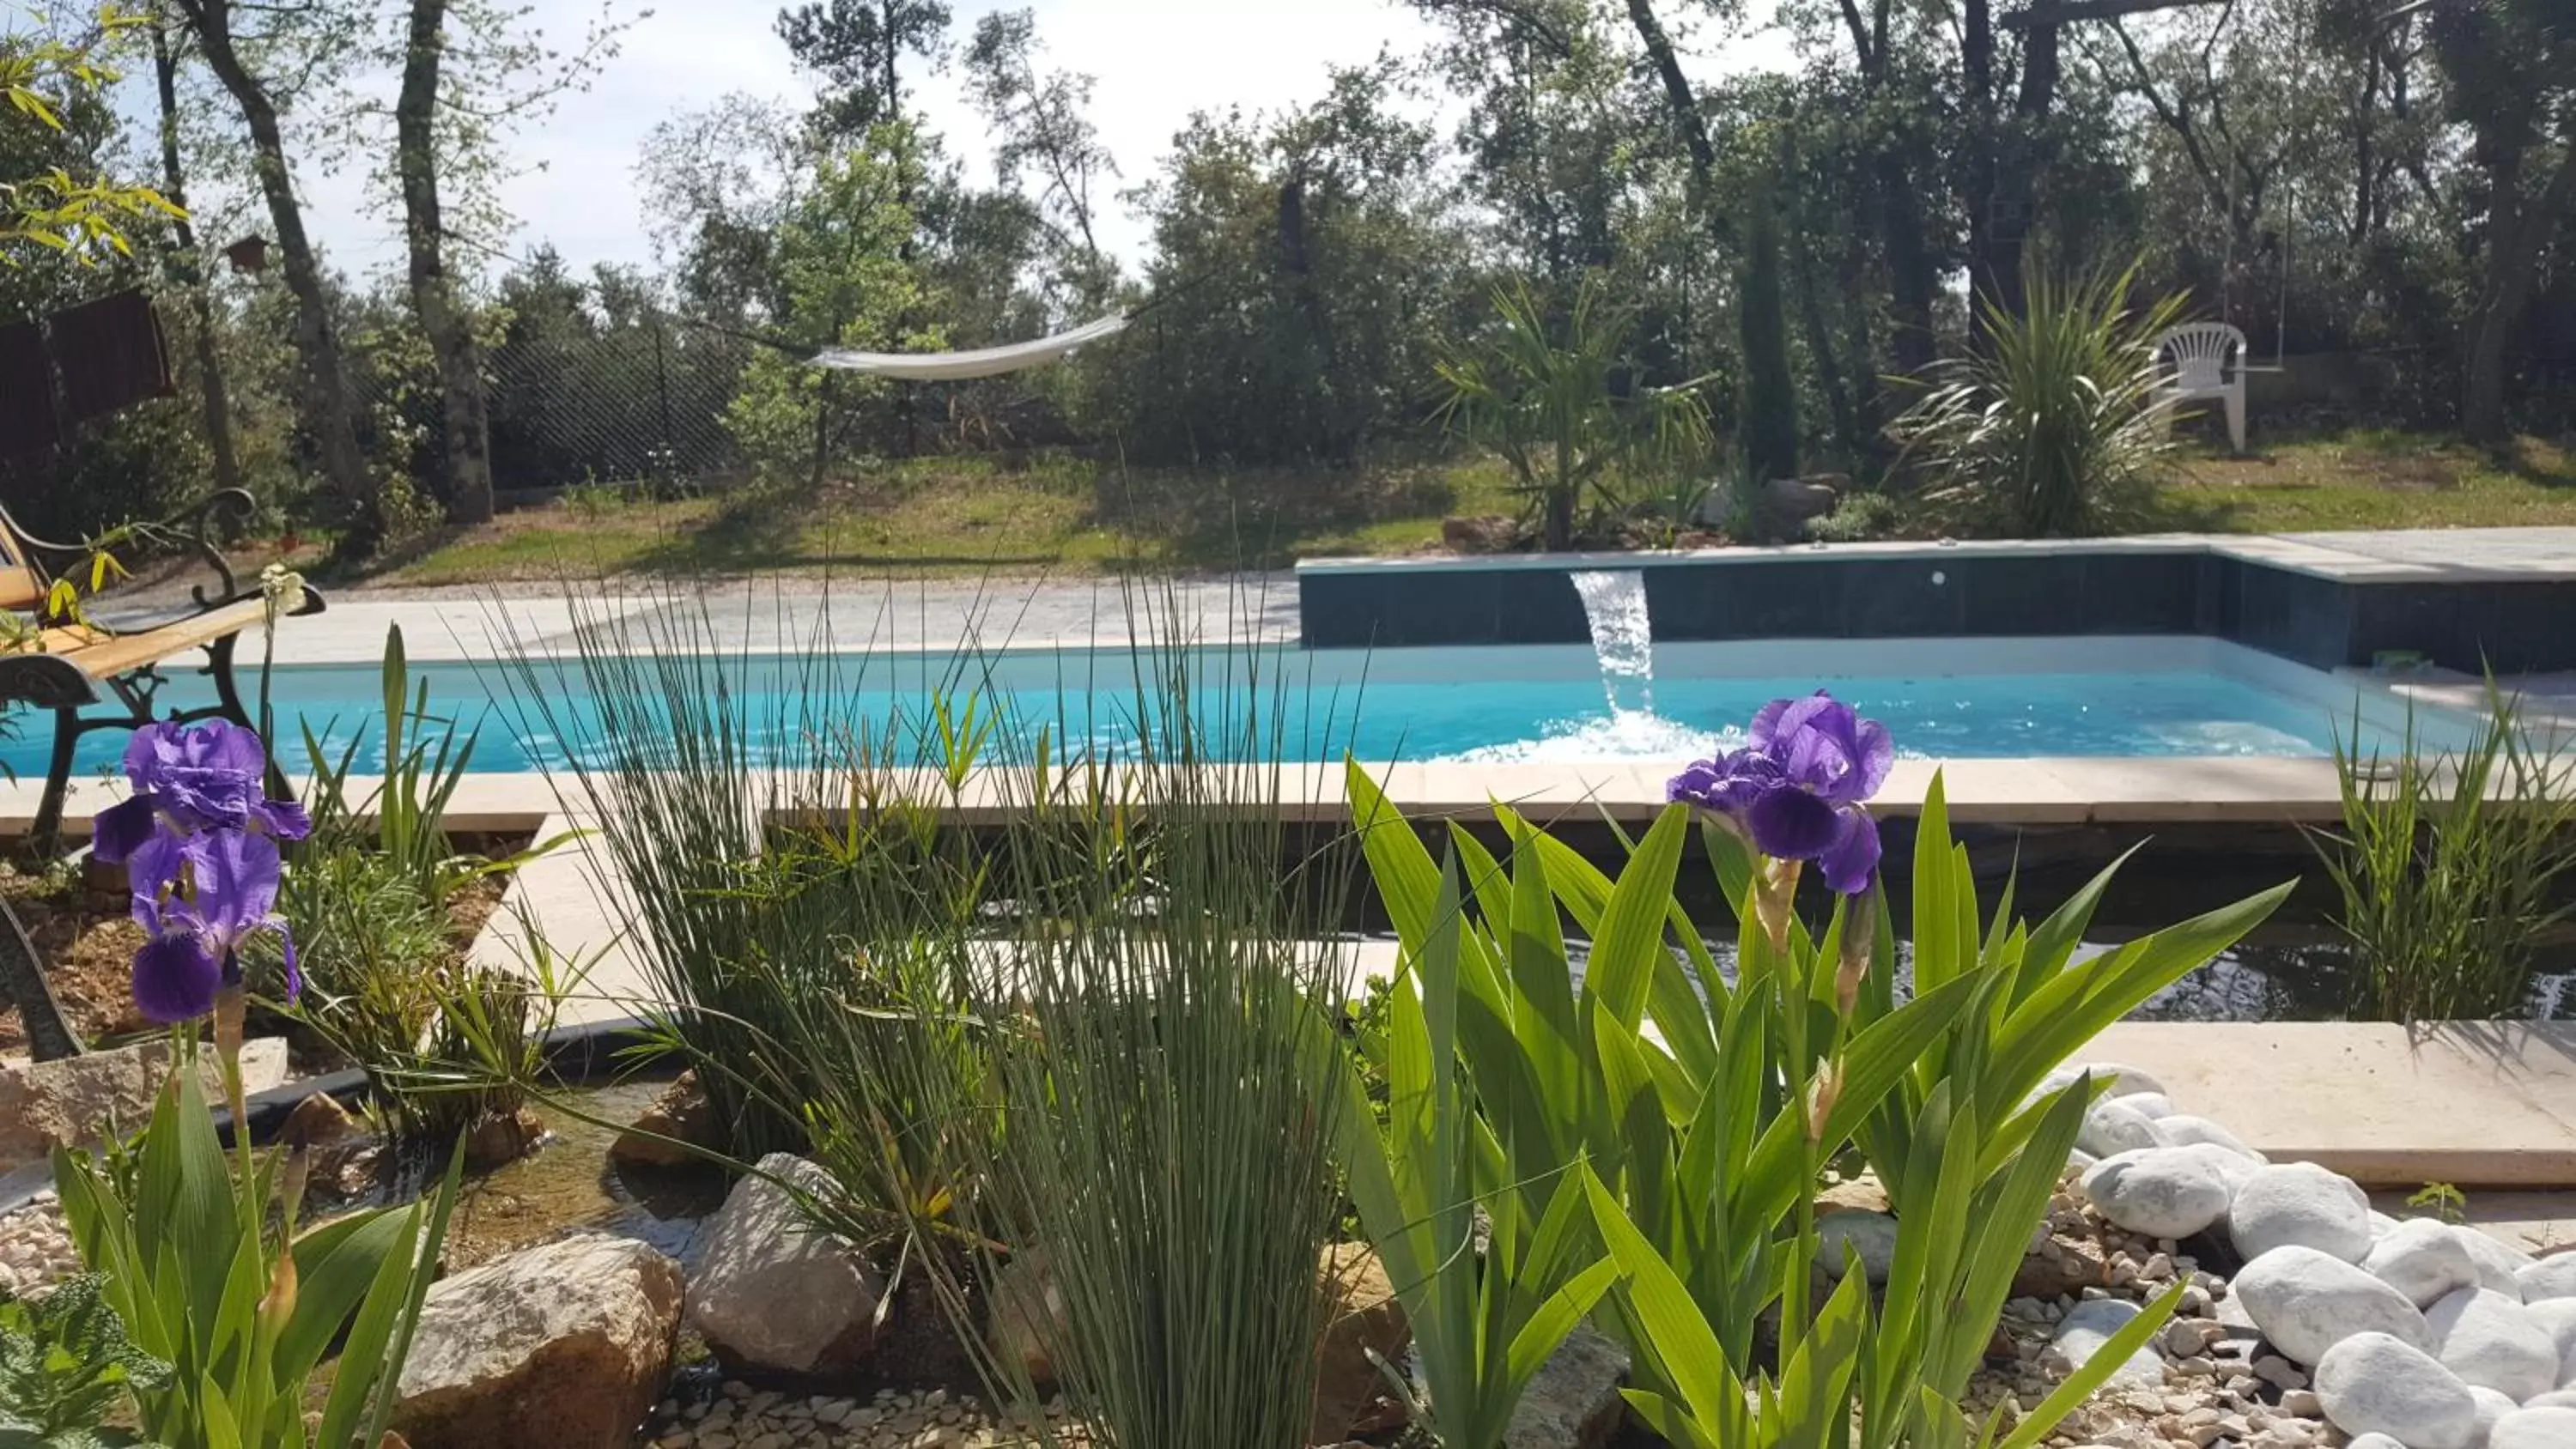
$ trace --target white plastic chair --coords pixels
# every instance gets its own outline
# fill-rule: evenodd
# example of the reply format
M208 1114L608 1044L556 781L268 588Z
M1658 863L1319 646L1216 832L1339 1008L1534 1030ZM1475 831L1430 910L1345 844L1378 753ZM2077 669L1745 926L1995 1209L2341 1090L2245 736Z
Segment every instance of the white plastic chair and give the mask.
M2233 451L2241 454L2245 447L2246 337L2238 327L2222 322L2193 322L2171 328L2157 338L2156 355L2160 367L2170 356L2172 373L2164 386L2170 423L2171 406L2196 399L2221 398Z

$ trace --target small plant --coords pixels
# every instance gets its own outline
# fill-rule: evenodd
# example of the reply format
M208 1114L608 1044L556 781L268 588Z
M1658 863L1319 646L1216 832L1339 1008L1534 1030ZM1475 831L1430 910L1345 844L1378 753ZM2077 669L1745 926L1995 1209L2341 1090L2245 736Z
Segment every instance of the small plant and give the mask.
M150 1449L146 1442L126 1431L104 1427L108 1416L128 1402L129 1391L156 1392L168 1387L172 1365L136 1348L101 1292L102 1280L94 1275L80 1275L56 1285L38 1301L0 1295L0 1449Z
M1694 382L1659 389L1632 385L1623 355L1630 318L1607 300L1599 278L1586 276L1561 324L1553 323L1526 285L1496 289L1497 327L1493 335L1437 364L1448 394L1439 411L1447 423L1476 445L1497 452L1512 470L1515 486L1542 520L1544 546L1554 551L1572 547L1579 513L1612 469L1674 466L1696 457L1709 445L1709 423Z
M1921 381L1928 391L1892 425L1907 461L1921 470L1923 507L1956 531L2016 537L2078 536L2106 532L2140 504L2169 464L2169 408L2153 353L2155 339L2182 316L2182 298L2171 296L2134 312L2127 300L2137 269L2122 272L2094 271L2068 281L2032 268L2025 285L2026 305L2017 315L1983 298L1983 347L1966 357L1939 363Z
M2411 717L2396 756L2384 758L2338 738L2335 753L2342 803L2342 829L2311 837L2340 896L2339 924L2355 945L2362 969L2351 974L2355 1016L2406 1023L2508 1017L2523 1011L2530 999L2538 946L2570 913L2558 887L2576 862L2576 765L2555 742L2535 740L2515 700L2489 683L2487 715L2460 751L2423 757Z
M2457 1225L2465 1223L2468 1197L2459 1187L2446 1182L2430 1182L2404 1200L2407 1207L2431 1215L2447 1224Z
M1859 491L1843 495L1830 513L1807 521L1803 528L1809 539L1819 542L1858 542L1885 539L1896 535L1905 522L1906 511L1902 502L1890 494L1874 491Z

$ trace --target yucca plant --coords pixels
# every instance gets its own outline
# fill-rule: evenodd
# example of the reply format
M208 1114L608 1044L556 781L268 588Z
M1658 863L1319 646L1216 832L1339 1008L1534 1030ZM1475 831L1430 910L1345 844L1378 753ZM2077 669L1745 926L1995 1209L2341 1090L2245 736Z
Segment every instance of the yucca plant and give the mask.
M2554 737L2537 736L2514 699L2489 682L2487 715L2459 751L2426 755L2411 715L2394 759L2360 749L2361 721L2335 743L2343 828L2312 834L2322 862L2340 897L2338 923L2354 945L2360 969L2350 974L2350 1011L2357 1017L2402 1022L2488 1019L2518 1015L2529 1006L2538 947L2571 912L2562 882L2576 865L2576 764Z
M2019 537L2075 536L2107 532L2139 504L2168 467L2170 407L2154 357L2155 339L2183 316L2183 298L2173 295L2136 310L2128 302L2138 268L2057 276L2033 265L2025 278L2025 308L2016 314L1982 298L1983 342L1971 355L1939 362L1919 382L1928 390L1892 426L1907 462L1920 472L1924 507L1955 531Z
M1436 363L1447 394L1439 409L1444 421L1475 445L1495 451L1511 469L1515 486L1541 518L1545 548L1559 551L1572 547L1577 517L1587 499L1615 468L1677 466L1703 454L1711 442L1707 413L1693 382L1662 388L1635 385L1628 376L1625 352L1631 316L1609 300L1600 278L1589 275L1577 286L1565 317L1556 323L1524 283L1495 289L1496 326L1490 333Z

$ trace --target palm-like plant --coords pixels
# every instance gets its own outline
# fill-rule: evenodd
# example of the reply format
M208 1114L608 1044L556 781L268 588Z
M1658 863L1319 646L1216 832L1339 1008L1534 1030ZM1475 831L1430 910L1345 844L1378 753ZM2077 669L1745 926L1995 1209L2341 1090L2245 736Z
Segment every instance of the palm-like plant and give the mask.
M1626 386L1624 347L1630 316L1607 300L1597 277L1585 277L1561 325L1553 325L1525 284L1496 288L1497 326L1489 335L1441 360L1436 370L1449 390L1439 415L1461 435L1501 456L1514 473L1515 487L1541 515L1547 549L1570 548L1577 514L1586 496L1614 466L1672 466L1706 449L1711 437L1706 409L1696 394L1697 380L1663 388Z
M2154 358L2155 339L2182 316L2184 298L2172 295L2134 312L2126 301L2137 269L2098 270L2063 279L2034 271L2025 282L2026 307L2018 316L1984 300L1985 343L1971 356L1936 363L1923 380L1929 390L1893 425L1909 457L1923 472L1927 507L1958 531L2023 536L2083 535L2105 531L2157 480L2167 463L2169 410Z

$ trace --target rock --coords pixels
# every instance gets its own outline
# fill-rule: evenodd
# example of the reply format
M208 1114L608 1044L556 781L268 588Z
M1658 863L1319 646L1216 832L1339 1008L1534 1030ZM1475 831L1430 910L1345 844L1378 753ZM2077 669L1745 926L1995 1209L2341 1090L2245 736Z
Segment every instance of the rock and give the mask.
M2117 1099L2095 1102L2089 1109L2077 1140L2077 1147L2104 1159L2128 1151L2168 1145L2158 1130L2154 1120Z
M2159 1121L2177 1115L2179 1110L2165 1094L2159 1091L2139 1091L2115 1094L2110 1100L2115 1100L2152 1119Z
M2467 1249L2448 1226L2432 1219L2417 1219L2400 1224L2376 1240L2361 1266L2395 1287L2419 1307L2425 1307L2459 1289L2477 1284L2478 1270Z
M722 1134L716 1114L693 1069L682 1071L612 1144L608 1155L621 1165L676 1166L704 1160L679 1144L711 1149L722 1146Z
M1829 1276L1838 1281L1844 1273L1846 1241L1858 1253L1867 1281L1873 1285L1885 1285L1893 1264L1898 1230L1896 1220L1889 1214L1855 1210L1837 1210L1820 1215L1815 1224L1819 1240L1819 1262Z
M2519 1273L2537 1261L2534 1257L2474 1227L2463 1224L2453 1226L2452 1230L2468 1250L2478 1269L2481 1286L2505 1294L2519 1296L2521 1292Z
M2228 1213L2230 1235L2240 1255L2251 1261L2284 1246L2304 1246L2350 1263L2361 1263L2373 1245L2366 1194L2351 1180L2312 1163L2292 1163L2259 1168L2238 1186Z
M1452 551L1464 554L1486 554L1512 551L1519 541L1519 524L1512 518L1500 515L1448 516L1442 520L1441 532L1443 544Z
M1601 1449L1624 1419L1625 1405L1619 1391L1629 1369L1629 1354L1616 1343L1589 1327L1577 1327L1533 1378L1510 1419L1503 1437L1503 1449Z
M523 1106L507 1114L487 1114L468 1131L465 1138L465 1160L470 1170L485 1171L516 1160L535 1148L545 1133L544 1121L532 1110Z
M2079 1179L2082 1191L2107 1220L2130 1231L2161 1238L2181 1238L2203 1231L2229 1213L2230 1189L2206 1154L2158 1146L2118 1152L2098 1162Z
M2316 1365L2327 1350L2343 1338L2362 1332L2378 1332L2419 1350L2430 1350L2432 1338L2423 1314L2395 1288L2346 1261L2308 1247L2294 1245L2277 1248L2246 1264L2236 1276L2231 1295L2279 1352L2300 1364Z
M2139 1305L2126 1299L2108 1298L2080 1302L2059 1322L2051 1346L2065 1357L2070 1367L2081 1367L2100 1351L2113 1335L2140 1315ZM2163 1385L2163 1361L2151 1347L2140 1347L2112 1373L2107 1385L2114 1388L2154 1389Z
M2477 1418L2476 1402L2465 1383L2420 1349L2384 1333L2364 1330L2338 1342L2317 1365L2315 1388L2328 1420L2350 1435L2387 1434L2407 1449L2471 1449Z
M1364 1243L1327 1244L1319 1261L1319 1276L1335 1305L1318 1348L1316 1388L1308 1444L1330 1444L1347 1440L1365 1408L1390 1388L1370 1354L1400 1366L1411 1338L1405 1313L1378 1255Z
M316 1091L296 1104L279 1130L276 1144L289 1149L310 1151L335 1146L361 1135L363 1129L357 1118L328 1093Z
M2159 1080L2139 1068L2112 1062L2064 1064L2046 1074L2035 1091L2034 1096L2045 1096L2075 1083L2079 1078L2089 1074L2095 1081L2109 1083L2107 1090L2111 1097L2144 1093L2169 1094Z
M2576 1444L2576 1409L2550 1406L2537 1408L2525 1407L2498 1420L2491 1430L2485 1449L2568 1449Z
M2525 1408L2559 1407L2564 1408L2576 1408L2576 1387L2570 1387L2535 1396L2524 1403Z
M2529 1318L2518 1299L2490 1290L2470 1286L2444 1297L2425 1311L2435 1356L2466 1383L2490 1387L2519 1402L2557 1386L2561 1355L2551 1337Z
M395 1425L413 1449L626 1449L667 1382L683 1293L678 1265L643 1243L583 1234L516 1252L433 1285L400 1378Z
M1056 1381L1050 1345L1071 1332L1068 1307L1053 1279L1051 1264L1043 1248L1033 1247L1016 1252L997 1272L990 1287L986 1336L988 1349L1002 1364L1018 1363L1035 1385L1048 1385Z
M2528 1304L2547 1300L2576 1298L2576 1252L2563 1252L2540 1260L2516 1272L2521 1298Z
M730 1369L740 1365L761 1370L830 1377L850 1373L863 1363L874 1343L882 1283L854 1245L839 1236L815 1230L788 1191L768 1178L781 1178L812 1194L827 1195L838 1189L817 1163L775 1152L758 1163L759 1173L737 1181L718 1212L700 1229L700 1251L688 1288L688 1320Z
M1772 540L1794 540L1803 536L1806 521L1832 514L1841 490L1849 488L1849 479L1843 475L1820 475L1813 478L1772 479L1764 484L1758 495L1754 523L1762 537Z
M49 1158L54 1146L94 1146L111 1125L130 1132L143 1127L170 1072L170 1041L164 1036L121 1047L57 1060L0 1059L0 1174ZM283 1084L289 1067L286 1040L267 1036L245 1041L239 1057L245 1093L255 1093ZM223 1099L222 1073L212 1051L200 1056L200 1083L208 1102L219 1105Z
M2513 1412L2521 1406L2509 1396L2482 1385L2470 1384L2470 1391L2477 1410L2476 1426L2472 1434L2472 1445L2482 1446L2486 1444L2495 1423L2505 1415Z
M2170 1114L2156 1119L2157 1130L2174 1146L2207 1145L2222 1148L2259 1165L2266 1165L2269 1160L2222 1125L2208 1119L2188 1114Z
M2408 1446L2385 1434L2373 1432L2354 1437L2349 1442L2345 1449L2408 1449Z
M2526 1304L2525 1311L2530 1320L2556 1342L2565 1364L2564 1377L2576 1379L2576 1299L2546 1299Z

